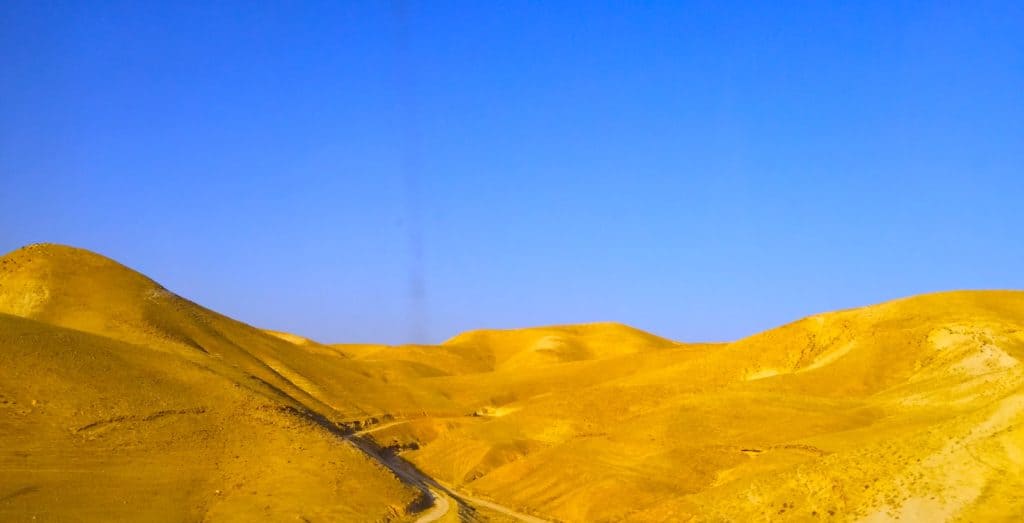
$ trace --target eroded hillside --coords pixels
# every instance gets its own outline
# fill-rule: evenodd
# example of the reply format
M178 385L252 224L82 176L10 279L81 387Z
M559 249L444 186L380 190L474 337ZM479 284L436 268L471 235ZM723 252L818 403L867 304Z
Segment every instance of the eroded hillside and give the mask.
M420 494L320 424L320 416L342 417L314 397L318 390L299 378L283 363L314 365L313 360L343 357L326 348L299 350L296 346L192 304L123 266L88 252L57 246L32 246L0 258L0 471L0 520L154 520L376 520L401 517Z
M0 443L0 515L50 514L58 519L106 519L131 515L146 519L433 519L605 521L892 520L1015 520L1024 510L1024 292L942 292L859 309L821 314L729 344L683 344L611 323L465 333L437 346L326 345L291 334L258 330L193 304L119 264L86 251L48 245L28 247L0 258ZM423 471L410 479L380 461L393 455Z
M556 519L571 521L616 520L738 520L778 518L964 520L1012 519L1023 512L1024 458L1024 366L1024 294L1013 292L963 292L921 296L866 308L816 316L727 345L679 345L651 340L645 349L591 355L570 361L556 358L530 368L519 366L413 380L409 386L438 389L477 414L451 417L445 411L384 426L373 434L378 440L415 448L404 455L429 473L460 488ZM584 346L578 337L599 339L611 329L630 334L626 328L604 325L509 332L524 352L539 346ZM397 348L363 357L413 359L422 350ZM507 349L456 343L463 350L489 358ZM488 339L503 338L503 333L488 333Z

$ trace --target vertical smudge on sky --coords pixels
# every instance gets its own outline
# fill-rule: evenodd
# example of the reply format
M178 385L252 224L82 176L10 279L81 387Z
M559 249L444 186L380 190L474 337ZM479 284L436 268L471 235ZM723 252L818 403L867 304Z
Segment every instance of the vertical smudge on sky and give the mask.
M395 72L398 124L399 156L399 169L402 182L404 215L402 222L407 244L407 312L409 341L413 343L427 342L427 317L424 260L423 217L421 183L420 135L411 45L409 7L407 1L395 0L391 5L395 26Z

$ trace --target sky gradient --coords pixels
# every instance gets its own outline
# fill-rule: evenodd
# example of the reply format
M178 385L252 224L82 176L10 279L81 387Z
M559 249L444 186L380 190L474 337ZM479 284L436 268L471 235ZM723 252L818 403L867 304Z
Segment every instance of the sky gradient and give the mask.
M0 251L42 241L69 244L101 252L145 273L185 297L246 322L333 342L438 342L466 329L615 320L682 341L735 339L810 314L924 292L966 288L1024 288L1024 3L859 2L837 7L814 1L771 5L719 2L634 6L623 3L308 3L303 6L173 2L159 7L128 2L11 2L0 5Z

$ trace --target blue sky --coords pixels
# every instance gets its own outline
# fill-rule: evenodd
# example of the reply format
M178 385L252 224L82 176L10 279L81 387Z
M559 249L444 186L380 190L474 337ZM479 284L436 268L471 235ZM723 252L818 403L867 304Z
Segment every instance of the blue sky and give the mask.
M39 241L67 243L101 252L148 274L179 294L247 322L331 341L439 341L470 328L616 320L684 341L733 339L817 312L950 288L1024 288L1024 4L1002 3L855 2L840 6L825 2L573 3L264 3L54 3L14 1L0 7L0 251Z

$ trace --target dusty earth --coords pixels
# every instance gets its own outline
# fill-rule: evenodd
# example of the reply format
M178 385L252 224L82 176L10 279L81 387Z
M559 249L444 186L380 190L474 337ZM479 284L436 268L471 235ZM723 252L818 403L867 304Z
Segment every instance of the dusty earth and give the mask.
M858 309L816 315L736 342L717 344L681 344L615 323L464 333L438 346L326 345L297 335L257 329L194 304L127 267L89 251L48 244L25 247L0 258L0 520L99 521L265 520L282 521L1020 521L1024 507L1024 291L964 291L918 296Z

